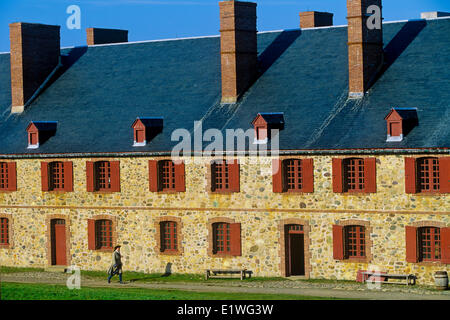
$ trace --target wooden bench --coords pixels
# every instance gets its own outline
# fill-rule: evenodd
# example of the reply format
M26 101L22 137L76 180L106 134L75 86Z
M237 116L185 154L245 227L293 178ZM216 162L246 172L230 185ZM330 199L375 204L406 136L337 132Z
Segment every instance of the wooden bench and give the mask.
M248 278L251 278L252 273L253 272L245 269L239 270L212 270L208 269L205 273L205 279L207 280L210 278L223 278L223 275L231 275L231 278L232 276L237 274L240 276L240 280L241 280L245 279L248 275Z
M416 284L416 279L415 275L411 274L389 274L373 272L362 272L363 276L364 275L363 279L364 283L371 283L392 284L396 284L407 285L407 286ZM400 281L389 282L390 279L401 280L403 280L399 282ZM376 279L370 279L370 277L374 277Z

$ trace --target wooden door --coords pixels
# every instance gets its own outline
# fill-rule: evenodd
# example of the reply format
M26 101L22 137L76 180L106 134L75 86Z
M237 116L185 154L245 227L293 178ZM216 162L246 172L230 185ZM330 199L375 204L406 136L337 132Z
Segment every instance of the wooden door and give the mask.
M61 219L52 220L52 265L56 265L65 266L67 265L66 242L66 229L65 220Z
M30 145L35 145L39 142L38 141L37 133L30 133Z
M304 235L303 226L299 225L288 225L285 230L286 234L286 241L285 245L286 249L286 256L287 276L305 275L305 263L304 240Z
M390 126L391 136L400 136L402 130L400 122L393 122L389 124L391 125Z
M136 130L136 142L139 143L143 143L145 140L144 130Z

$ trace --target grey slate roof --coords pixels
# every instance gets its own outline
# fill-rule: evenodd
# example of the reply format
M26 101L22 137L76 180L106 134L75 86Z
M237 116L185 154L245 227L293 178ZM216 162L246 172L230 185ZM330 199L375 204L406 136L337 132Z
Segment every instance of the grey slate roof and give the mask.
M285 128L280 134L280 149L285 150L418 148L450 148L450 19L390 23L384 24L384 38L386 54L386 65L379 79L362 100L348 100L347 27L342 27L262 33L257 34L261 75L237 105L221 105L220 50L219 37L73 48L63 50L64 69L45 91L20 115L11 115L9 110L11 102L9 54L0 54L0 154L149 152L170 151L179 141L171 141L171 132L180 127L193 132L194 121L203 120L203 130L214 128L221 130L241 128L247 130L258 113L284 112ZM400 142L386 142L386 124L384 118L393 107L416 107L420 123ZM137 117L164 117L164 130L144 147L133 148L133 133L130 127ZM57 133L36 150L27 149L26 128L30 121L58 121Z

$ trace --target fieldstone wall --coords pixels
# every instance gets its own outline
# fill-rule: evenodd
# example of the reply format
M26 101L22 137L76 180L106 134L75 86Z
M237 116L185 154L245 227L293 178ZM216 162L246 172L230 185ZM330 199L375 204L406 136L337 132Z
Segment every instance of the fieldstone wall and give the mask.
M309 222L309 277L321 278L355 280L357 270L378 266L382 271L417 274L420 284L433 284L433 271L442 270L450 271L448 266L437 263L406 263L405 226L419 224L424 221L431 221L450 227L450 195L410 195L404 193L404 159L400 156L377 156L377 194L335 194L332 190L331 156L314 157L315 177L315 192L311 194L276 194L272 192L271 159L240 158L241 167L240 171L241 192L232 194L211 194L206 191L206 167L204 161L186 159L186 193L151 193L148 187L148 158L121 158L110 160L120 160L121 182L121 193L86 193L86 161L92 159L66 159L73 162L74 174L74 193L41 192L40 160L17 160L18 192L0 193L0 212L13 216L13 245L9 248L0 248L0 264L9 266L40 267L49 265L47 218L52 215L65 216L70 226L70 262L87 270L107 270L111 262L111 252L88 251L87 220L102 215L116 217L117 242L121 244L124 257L124 271L163 272L170 267L172 272L185 273L203 273L206 268L246 268L253 271L255 276L281 276L280 235L280 221L290 219L302 220ZM361 220L369 222L372 261L362 263L335 261L333 257L332 238L332 224L344 223L348 220ZM223 217L241 223L242 257L215 257L208 254L208 220ZM182 220L182 255L165 255L157 250L157 237L156 222L163 216L173 216Z

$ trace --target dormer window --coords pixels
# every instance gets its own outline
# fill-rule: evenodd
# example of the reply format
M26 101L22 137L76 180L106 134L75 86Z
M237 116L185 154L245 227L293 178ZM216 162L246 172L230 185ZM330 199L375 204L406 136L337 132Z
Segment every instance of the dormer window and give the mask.
M390 112L385 118L387 125L387 142L400 142L414 127L418 125L417 108L393 108Z
M28 138L28 149L36 149L52 136L55 134L57 126L57 122L49 121L45 122L30 122L27 128Z
M134 122L132 126L133 130L133 136L134 140L133 146L136 147L146 146L147 142L151 141L156 135L162 132L163 126L163 118L137 118Z
M281 130L284 128L284 113L259 113L256 118L251 122L254 127L255 131L255 135L254 144L264 144L268 142L271 138L271 131L276 129Z

